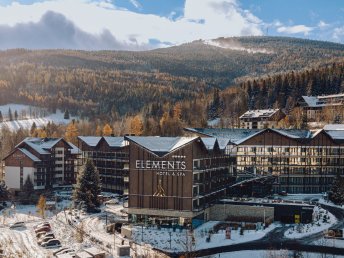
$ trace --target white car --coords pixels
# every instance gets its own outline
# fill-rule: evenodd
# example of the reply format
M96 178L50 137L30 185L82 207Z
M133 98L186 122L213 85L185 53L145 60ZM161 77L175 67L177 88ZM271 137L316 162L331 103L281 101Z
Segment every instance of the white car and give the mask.
M16 222L13 224L11 224L9 228L12 229L23 227L25 226L24 222Z

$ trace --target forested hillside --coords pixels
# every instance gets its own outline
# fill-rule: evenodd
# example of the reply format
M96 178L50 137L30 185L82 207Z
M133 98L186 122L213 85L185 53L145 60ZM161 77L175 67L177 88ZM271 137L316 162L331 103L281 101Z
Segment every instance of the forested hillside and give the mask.
M171 105L179 101L191 101L212 92L213 88L224 89L251 78L268 75L272 76L279 73L320 67L338 62L344 58L344 45L332 43L290 38L260 37L243 37L239 38L218 39L211 41L198 41L174 47L141 52L115 51L100 51L96 52L61 50L32 51L19 49L0 52L0 104L11 102L39 105L51 108L69 109L71 113L92 118L105 116L115 118L122 117L127 114L135 114L143 110L148 110L157 103ZM262 105L250 95L249 105L257 106ZM272 99L267 105L274 104Z

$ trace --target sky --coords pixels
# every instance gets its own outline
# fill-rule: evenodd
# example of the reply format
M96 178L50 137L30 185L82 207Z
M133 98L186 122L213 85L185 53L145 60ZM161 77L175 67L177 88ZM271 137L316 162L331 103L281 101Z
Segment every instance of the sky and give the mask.
M66 49L101 50L144 50L177 45L201 39L208 40L220 37L245 36L263 36L261 35L295 37L344 43L344 0L338 0L15 0L0 0L0 49L20 48L39 49L61 48Z

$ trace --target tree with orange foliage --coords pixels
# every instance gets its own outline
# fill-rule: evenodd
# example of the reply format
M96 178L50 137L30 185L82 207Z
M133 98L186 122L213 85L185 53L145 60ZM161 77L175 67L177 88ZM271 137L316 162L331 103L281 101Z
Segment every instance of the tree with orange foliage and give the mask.
M74 120L70 123L69 123L66 129L65 136L67 141L74 143L76 143L77 142L78 130L77 126Z
M131 120L130 129L130 133L138 136L141 135L142 135L143 131L143 123L141 117L138 115L137 115Z
M113 131L110 125L108 124L106 124L103 128L102 133L103 131L103 136L111 136L111 135Z

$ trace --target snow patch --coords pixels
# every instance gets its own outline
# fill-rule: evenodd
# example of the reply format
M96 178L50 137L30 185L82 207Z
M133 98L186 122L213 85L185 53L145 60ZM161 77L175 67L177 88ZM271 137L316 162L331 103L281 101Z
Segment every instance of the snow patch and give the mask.
M263 48L246 48L242 46L237 42L224 42L217 40L204 40L203 42L204 44L213 46L225 49L228 49L238 51L244 51L250 54L262 53L263 54L274 54L274 52L270 50Z

